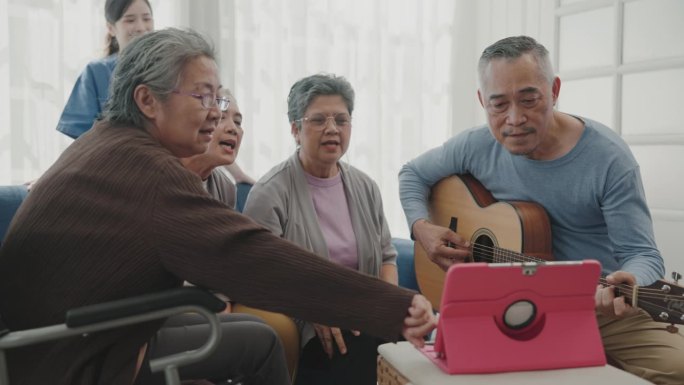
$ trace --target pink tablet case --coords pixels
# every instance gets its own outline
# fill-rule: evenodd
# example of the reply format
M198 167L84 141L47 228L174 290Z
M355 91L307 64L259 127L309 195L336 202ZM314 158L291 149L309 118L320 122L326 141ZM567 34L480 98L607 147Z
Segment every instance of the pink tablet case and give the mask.
M446 277L436 338L434 346L428 345L421 350L446 373L488 373L605 365L606 361L594 310L594 296L600 273L599 262L588 260L581 262L541 264L495 264L475 263L454 265L449 270ZM504 323L503 317L509 306L519 301L527 301L533 303L536 309L535 315L527 326L512 328Z

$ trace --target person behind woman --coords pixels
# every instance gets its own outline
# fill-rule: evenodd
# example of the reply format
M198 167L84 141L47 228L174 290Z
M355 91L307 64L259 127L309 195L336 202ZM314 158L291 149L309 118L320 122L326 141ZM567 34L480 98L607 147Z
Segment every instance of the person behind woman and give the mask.
M231 179L227 177L221 166L233 164L237 157L243 135L242 116L237 101L228 89L223 89L219 94L229 101L229 107L222 115L207 152L187 158L181 159L185 167L199 175L202 179L205 188L211 196L234 209L236 205L236 188ZM281 314L266 312L251 308L241 304L234 304L224 295L217 293L218 297L227 302L225 313L244 313L251 314L263 319L275 330L282 341L289 373L291 378L295 372L299 348L298 333L296 327L290 318Z
M212 46L196 32L167 29L135 38L121 55L113 76L111 96L102 120L70 146L36 183L15 215L0 250L0 314L9 330L22 330L60 323L68 309L179 287L186 281L227 295L247 305L323 324L359 329L394 341L401 335L418 346L424 345L423 337L436 326L430 303L422 296L335 265L276 236L208 195L197 175L183 166L179 159L205 153L219 120L222 103L217 94L222 87ZM139 356L161 323L153 322L8 351L7 360L12 384L132 384ZM235 359L224 363L251 384L289 384L279 340L271 333L269 351L254 351L250 343L227 344ZM291 298L308 298L297 302Z
M151 6L148 0L107 0L105 4L105 17L108 31L106 39L106 56L90 62L77 80L67 103L62 113L56 129L68 136L75 139L91 128L94 122L101 114L109 97L109 90L112 74L116 65L119 52L125 48L133 38L154 30L154 20ZM233 163L225 167L238 182L254 183L254 179L243 171L237 164Z
M105 104L109 97L109 89L111 77L117 62L118 53L125 48L133 38L154 30L154 21L151 6L148 0L107 0L105 4L105 17L107 25L106 50L106 57L91 61L77 79L57 126L57 130L72 138L77 138L92 127L95 120L104 109Z
M235 209L236 201L236 186L232 181L222 170L221 166L233 164L237 157L243 134L242 123L242 115L235 99L227 88L219 92L228 105L227 110L223 111L216 130L206 152L202 154L180 159L187 168L200 176L207 191L216 199L224 203L231 208Z
M319 74L301 79L292 86L288 98L288 115L297 150L289 159L276 166L256 183L250 192L245 207L244 213L276 234L340 265L377 277L393 285L397 285L396 251L392 245L389 229L384 215L381 197L377 184L366 174L340 160L347 150L351 135L354 92L347 79L333 75ZM381 340L352 330L342 330L332 325L313 323L302 325L301 338L303 348L295 384L376 384L376 349Z

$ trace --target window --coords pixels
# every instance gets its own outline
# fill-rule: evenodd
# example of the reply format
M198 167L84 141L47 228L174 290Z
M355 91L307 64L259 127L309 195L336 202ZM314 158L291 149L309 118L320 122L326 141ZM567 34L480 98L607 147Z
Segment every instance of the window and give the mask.
M37 1L0 0L0 59L0 184L19 184L38 178L57 158L72 140L54 129L78 76L90 60L104 56L106 29L104 15L104 0ZM154 12L156 29L172 25L183 25L181 18L184 2L164 2L160 0L150 0Z
M677 0L604 0L578 1L560 0L556 8L556 51L555 63L562 81L559 109L601 121L622 135L631 148L640 165L648 202L654 221L656 239L669 271L684 271L684 265L679 258L678 234L684 233L684 201L680 198L684 185L684 124L681 119L680 90L684 88L684 46L680 43L684 32L682 20L684 13L684 2Z

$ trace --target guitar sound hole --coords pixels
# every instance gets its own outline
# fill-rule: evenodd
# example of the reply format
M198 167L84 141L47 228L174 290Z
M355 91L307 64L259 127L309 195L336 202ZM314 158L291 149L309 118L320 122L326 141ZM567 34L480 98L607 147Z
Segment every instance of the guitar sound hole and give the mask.
M473 260L476 262L485 262L489 263L494 262L494 243L491 238L485 235L480 235L475 239L473 249Z

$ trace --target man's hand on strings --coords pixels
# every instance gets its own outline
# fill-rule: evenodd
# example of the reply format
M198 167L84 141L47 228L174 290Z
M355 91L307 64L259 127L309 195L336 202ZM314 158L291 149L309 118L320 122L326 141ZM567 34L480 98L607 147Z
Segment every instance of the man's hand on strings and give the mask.
M415 239L422 245L431 261L432 261L445 271L454 263L461 263L470 257L470 242L466 240L458 234L445 227L435 225L424 219L421 219L414 222L412 230Z
M634 275L625 271L615 271L605 278L607 285L598 285L595 295L595 304L597 311L607 316L615 318L620 318L635 314L637 310L629 304L625 302L625 296L615 297L615 286L617 286L622 290L630 290L636 283L636 279Z

